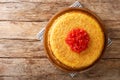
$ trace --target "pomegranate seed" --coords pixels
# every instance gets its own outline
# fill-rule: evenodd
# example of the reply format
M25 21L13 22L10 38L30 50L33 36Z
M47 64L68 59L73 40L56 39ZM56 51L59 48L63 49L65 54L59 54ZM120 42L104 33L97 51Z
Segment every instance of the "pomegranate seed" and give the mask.
M71 50L75 51L75 52L79 53L87 48L88 46L89 39L90 39L88 34L85 30L81 29L73 29L73 30L69 32L67 36L65 42L66 40L66 43L70 46Z

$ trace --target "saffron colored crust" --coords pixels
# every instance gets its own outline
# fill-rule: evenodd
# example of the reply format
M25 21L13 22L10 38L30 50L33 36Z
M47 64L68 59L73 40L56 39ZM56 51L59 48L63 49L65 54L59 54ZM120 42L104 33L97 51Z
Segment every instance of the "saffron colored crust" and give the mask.
M105 44L105 37L102 27L101 29L102 25L101 26L100 21L93 15L88 12L85 11L80 9L76 9L72 8L70 11L70 9L63 11L52 18L48 24L46 29L45 36L44 41L45 39L45 47L47 51L48 56L54 64L58 66L59 67L70 70L81 70L86 68L89 67L96 62L101 55L103 51ZM66 44L65 40L68 34L71 30L76 29L76 28L83 29L88 33L90 39L88 45L87 49L86 49L79 54L74 51L71 50L69 46L69 45Z

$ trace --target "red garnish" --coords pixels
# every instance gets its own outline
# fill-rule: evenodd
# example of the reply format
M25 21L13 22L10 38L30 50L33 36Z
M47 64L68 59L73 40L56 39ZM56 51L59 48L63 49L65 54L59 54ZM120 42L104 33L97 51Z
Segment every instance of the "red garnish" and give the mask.
M90 39L88 34L85 30L81 29L75 29L71 31L70 31L65 40L68 45L70 46L71 50L75 51L75 52L79 53L87 48L88 46L89 39Z

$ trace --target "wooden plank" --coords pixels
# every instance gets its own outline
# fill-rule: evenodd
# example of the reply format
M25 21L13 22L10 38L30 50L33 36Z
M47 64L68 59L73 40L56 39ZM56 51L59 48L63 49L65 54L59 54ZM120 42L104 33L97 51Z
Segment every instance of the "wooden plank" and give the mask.
M70 6L74 1L73 2L67 1L69 0L65 1L54 1L52 0L47 2L47 1L44 2L40 0L40 2L18 2L8 3L10 2L4 3L6 2L0 3L0 16L1 16L0 20L9 20L26 21L48 21L51 17L52 15L66 7ZM106 0L102 1L97 0L93 1L91 0L91 2L88 0L85 1L81 0L82 4L87 8L88 8L96 13L104 20L120 20L119 17L120 17L119 12L120 14L120 4L119 6L120 1L119 0L115 1L114 0L108 1L109 0L105 1ZM102 5L102 9L101 7Z
M37 39L36 34L37 36L37 34L41 29L42 28L46 25L46 22L23 22L9 21L0 21L0 38L12 38L27 39Z
M22 57L29 58L46 58L46 55L44 50L43 43L37 40L14 40L0 39L0 57L3 58L7 58L5 57L10 58L24 58ZM120 39L116 40L118 39L113 39L113 41L112 45L108 48L106 50L103 56L103 58L120 58L120 53L119 55L120 49L120 45L119 47L120 43Z
M5 59L1 58L0 61L0 66L1 64L0 69L0 76L23 76L27 75L25 76L29 75L28 76L32 75L35 76L42 75L57 74L64 74L60 71L55 69L56 68L52 66L54 65L50 64L50 62L46 59L16 59L18 58L14 59Z
M0 57L9 57L7 58L12 57L10 58L18 57L16 58L27 57L37 58L44 57L42 58L46 57L43 46L43 43L39 42L41 41L33 40L11 40L1 39L0 42Z
M74 2L77 0L45 0L46 1L40 0L1 0L0 2ZM93 3L96 2L113 2L114 0L78 0L77 1L82 2L87 2L85 3L89 2ZM116 0L117 1L119 2L119 0Z
M108 32L108 36L111 38L116 38L116 39L120 38L120 21L103 21L105 25L106 31Z
M0 14L1 17L0 20L9 20L24 21L45 21L51 18L52 15L56 12L58 11L56 10L60 10L66 6L71 5L68 3L60 3L62 4L58 3L59 4L53 3L28 3L22 2L24 3L0 3L0 11L1 9Z
M77 0L44 0L46 1L40 0L4 0L0 1L1 2L73 2ZM78 0L80 1L82 0Z
M44 80L59 80L57 79L62 80L73 80L68 74L62 71L61 71L53 66L47 59L0 59L0 65L1 63L0 70L0 74L1 78L0 76L1 80L2 78L8 80L6 79L13 80L11 79L19 80L17 79L22 80L29 80L27 79L34 80L39 80L37 79ZM76 80L80 79L89 80L87 79L92 80L116 80L120 78L120 60L116 59L110 59L106 60L100 60L98 64L97 64L93 67L87 71L82 73L80 73L73 79Z
M0 39L3 38L12 39L10 38L17 39L15 38L20 39L37 39L36 35L41 29L42 28L46 26L47 22L24 22L10 21L0 21ZM112 21L106 20L108 21L103 21L105 25L105 27L107 31L110 38L120 38L120 30L119 25L120 27L120 21Z

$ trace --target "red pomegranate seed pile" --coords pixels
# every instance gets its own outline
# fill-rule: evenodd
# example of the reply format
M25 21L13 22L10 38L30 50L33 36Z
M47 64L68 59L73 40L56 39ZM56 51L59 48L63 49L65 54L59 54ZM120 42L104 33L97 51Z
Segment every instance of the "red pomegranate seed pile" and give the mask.
M90 39L88 34L85 30L81 29L73 29L73 30L69 32L65 40L68 45L70 46L71 50L75 51L75 52L79 53L87 48L88 46L89 39Z

